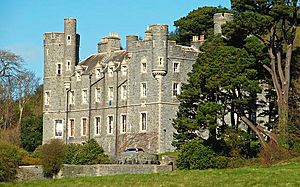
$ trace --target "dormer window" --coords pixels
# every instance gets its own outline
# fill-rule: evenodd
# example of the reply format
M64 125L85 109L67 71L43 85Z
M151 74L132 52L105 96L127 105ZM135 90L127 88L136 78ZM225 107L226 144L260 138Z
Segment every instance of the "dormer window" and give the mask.
M81 75L79 71L77 71L76 74L76 79L77 81L81 81Z
M122 76L126 76L127 74L127 66L126 65L122 65L121 68Z
M109 67L108 72L109 77L113 77L113 67Z
M101 76L101 69L99 68L98 67L95 71L96 78L99 79Z

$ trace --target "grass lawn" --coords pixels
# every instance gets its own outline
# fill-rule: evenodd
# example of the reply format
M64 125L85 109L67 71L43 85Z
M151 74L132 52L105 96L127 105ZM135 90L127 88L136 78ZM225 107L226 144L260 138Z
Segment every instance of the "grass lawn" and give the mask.
M51 180L42 180L25 182L7 183L0 183L0 186L52 186L76 186L80 187L85 186L105 186L109 187L114 186L184 186L227 186L231 187L238 186L240 187L251 186L300 186L300 162L290 162L292 163L279 164L269 167L260 167L258 168L250 167L234 169L210 170L177 171L167 173L151 174L143 174L110 176L96 177L84 177L63 179Z

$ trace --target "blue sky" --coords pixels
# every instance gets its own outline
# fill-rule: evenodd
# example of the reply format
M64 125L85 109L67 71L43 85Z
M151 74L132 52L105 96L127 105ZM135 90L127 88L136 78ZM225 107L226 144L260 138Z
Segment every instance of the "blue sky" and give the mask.
M125 36L132 34L143 36L148 24L169 24L170 30L174 30L173 23L176 20L186 15L192 10L204 6L220 6L230 7L230 0L134 0L54 0L0 0L0 49L6 49L16 53L24 58L26 68L35 72L37 76L42 78L43 74L43 33L48 32L63 32L63 20L67 17L77 18L77 32L81 35L80 46L80 60L97 51L97 44L101 37L108 35L111 32L117 32L121 38L122 44L124 46Z

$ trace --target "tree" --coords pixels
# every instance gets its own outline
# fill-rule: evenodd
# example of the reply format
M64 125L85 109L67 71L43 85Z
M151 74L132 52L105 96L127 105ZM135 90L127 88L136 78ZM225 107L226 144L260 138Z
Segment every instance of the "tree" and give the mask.
M29 101L32 97L39 85L39 78L37 78L33 72L29 71L22 71L24 72L20 72L17 76L16 83L17 87L15 91L18 102L19 112L19 117L18 124L20 125L22 120L24 108L25 106Z
M41 93L37 94L36 91L39 85L39 79L35 76L33 72L25 69L22 66L23 59L19 56L12 52L5 50L0 50L0 130L0 138L10 142L17 145L20 145L20 131L22 119L25 112L25 117L29 116L32 118L37 118L42 112L42 89ZM32 146L30 141L26 143L30 143L24 147ZM32 102L33 98L36 100ZM40 112L33 112L38 110ZM29 128L27 124L24 125ZM24 139L24 133L23 135L23 141Z
M208 39L200 49L202 51L193 67L192 72L188 73L189 78L187 84L183 85L182 94L178 97L180 101L179 111L177 114L177 119L174 120L174 126L177 131L174 144L178 147L186 141L199 138L203 138L201 131L208 128L210 133L208 141L217 142L218 137L228 125L234 126L238 128L238 123L235 123L236 119L232 114L236 114L257 136L262 146L267 146L260 131L251 118L251 114L258 107L254 101L261 89L259 85L256 58L248 53L245 48L237 48L233 46L229 46L225 44L220 36L216 36ZM231 117L230 124L226 123L225 116L229 114ZM264 133L272 133L264 129Z
M32 116L34 115L23 118L21 128L21 139L22 147L26 150L32 152L40 145L42 144L42 139L43 123L43 119L42 115L38 116Z
M14 81L17 75L21 70L23 59L19 56L14 53L7 50L0 49L0 104L0 115L1 113L0 120L0 128L4 128L4 129L13 127L15 124L15 111L14 92L16 87L15 86Z
M251 35L255 36L263 43L269 58L269 62L260 62L261 66L267 70L271 77L274 90L275 90L276 94L278 110L278 124L275 130L279 137L280 144L287 147L288 137L288 112L289 106L288 101L290 89L291 69L291 61L294 43L296 35L296 31L299 21L299 7L298 0L290 0L286 1L278 0L264 0L260 1L250 0L232 0L231 2L235 15L234 19L231 23L227 24L224 32L227 38L232 41L236 40L236 36L243 36L244 39ZM236 44L239 42L232 42ZM243 44L241 41L239 44Z
M171 33L172 39L176 40L179 44L189 45L192 38L192 36L198 36L201 34L208 35L210 30L213 33L212 29L214 28L214 24L213 19L214 14L217 13L229 12L230 11L225 8L218 7L201 7L196 10L191 11L188 15L179 19L174 22L174 26L176 27L176 31L173 33Z
M20 70L23 60L21 57L15 54L14 53L7 50L0 49L0 78L2 79L6 77L13 76L20 71Z

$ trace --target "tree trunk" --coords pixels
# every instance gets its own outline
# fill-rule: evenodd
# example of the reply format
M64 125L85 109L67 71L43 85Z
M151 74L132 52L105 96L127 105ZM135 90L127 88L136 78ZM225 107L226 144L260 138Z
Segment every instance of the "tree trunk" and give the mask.
M18 125L21 125L22 117L23 115L23 111L24 107L20 105L19 106L19 116Z
M241 120L257 135L260 143L263 148L266 148L267 146L267 145L264 139L262 134L261 133L257 128L246 116L242 115L241 117L240 115Z
M279 119L277 127L275 131L278 135L280 144L285 147L287 146L288 138L288 111L289 107L288 102L288 97L290 86L290 69L292 54L293 44L288 44L286 45L285 68L283 72L282 63L282 51L277 49L276 51L273 47L268 48L268 53L271 61L270 62L270 67L263 65L265 69L269 72L272 78L273 85L276 92L277 98L278 111ZM271 35L273 35L274 30L272 30Z
M277 133L279 137L279 143L285 147L287 146L288 140L288 103L282 102L280 103L278 103L278 108L279 120L278 124Z

